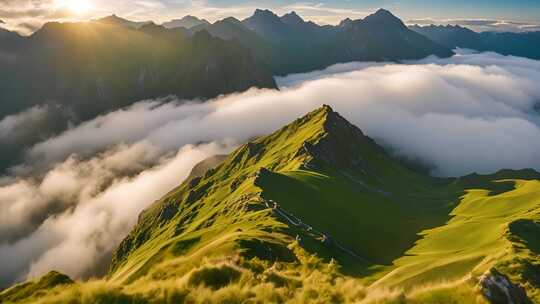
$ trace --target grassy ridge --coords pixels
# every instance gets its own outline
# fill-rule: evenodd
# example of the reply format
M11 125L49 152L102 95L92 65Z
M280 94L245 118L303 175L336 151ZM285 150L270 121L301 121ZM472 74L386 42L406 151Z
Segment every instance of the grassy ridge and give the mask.
M466 277L475 282L482 274L493 267L509 276L513 282L524 284L532 301L540 301L539 292L540 282L538 278L540 267L538 240L540 213L540 180L501 180L492 185L492 189L469 189L461 199L460 203L452 212L452 219L442 226L422 232L423 238L414 245L405 255L394 262L393 270L375 284L382 286L397 286L409 288L430 283L455 280ZM500 190L502 182L515 184L514 189L494 195L494 191Z
M531 299L539 302L540 270L540 218L540 182L535 171L502 171L492 176L472 175L454 180L441 180L415 173L389 157L382 148L328 107L322 107L268 136L257 139L233 152L218 166L183 183L142 213L136 226L115 252L108 277L101 280L71 285L63 290L47 289L39 299L43 303L67 302L80 303L167 303L196 302L301 303L305 302L384 303L485 303L477 288L479 277L493 267L515 282L524 285ZM32 293L21 293L18 301L36 302Z
M209 171L203 176L186 182L157 202L140 216L139 224L120 246L113 259L110 276L111 280L121 282L133 280L143 275L152 267L158 263L178 255L190 257L196 260L204 256L251 249L238 247L242 244L252 244L253 239L265 243L284 245L291 242L291 238L279 232L285 225L269 215L269 210L260 210L260 189L254 185L255 176L261 167L289 170L298 168L306 156L297 157L297 152L305 141L314 140L323 135L321 125L324 121L324 114L317 112L297 121L269 136L258 139L244 146L233 153L217 168ZM198 239L189 248L183 245L186 240ZM184 247L180 252L173 248Z

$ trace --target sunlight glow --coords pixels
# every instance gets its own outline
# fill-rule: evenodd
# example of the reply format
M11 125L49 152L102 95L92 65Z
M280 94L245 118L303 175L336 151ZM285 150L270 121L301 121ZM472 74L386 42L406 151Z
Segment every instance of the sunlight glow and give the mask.
M61 5L66 8L73 13L78 15L82 15L90 11L92 7L92 6L89 0L66 0L61 2Z

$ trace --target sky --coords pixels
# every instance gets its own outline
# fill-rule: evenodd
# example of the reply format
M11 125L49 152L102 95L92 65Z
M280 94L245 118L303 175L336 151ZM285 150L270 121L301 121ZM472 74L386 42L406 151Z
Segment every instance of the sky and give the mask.
M256 8L265 8L273 10L280 15L294 10L306 19L322 24L335 24L347 17L355 19L362 18L380 8L387 8L407 23L432 24L460 24L478 31L496 30L501 31L513 31L540 30L540 1L536 0L451 0L324 0L319 1L283 0L154 0L0 0L0 26L26 34L30 34L41 26L46 21L82 21L114 14L137 21L152 20L159 23L182 17L188 14L207 19L212 22L226 17L233 16L241 19L251 15Z

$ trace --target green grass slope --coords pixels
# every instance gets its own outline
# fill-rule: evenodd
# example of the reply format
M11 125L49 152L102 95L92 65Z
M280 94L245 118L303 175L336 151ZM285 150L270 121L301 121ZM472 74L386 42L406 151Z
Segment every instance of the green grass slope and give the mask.
M512 280L527 285L531 297L536 295L535 278L528 279L526 273L536 274L535 231L537 200L535 192L540 190L535 171L502 171L492 176L470 175L453 181L430 178L409 170L388 156L382 148L328 107L323 107L268 136L253 141L232 154L218 167L201 178L188 181L144 213L139 226L148 228L138 230L123 243L131 245L125 254L122 245L111 269L111 279L127 282L147 273L149 269L167 259L180 256L186 270L203 256L243 251L245 256L288 261L295 257L284 247L295 239L304 249L328 262L333 258L342 266L341 273L362 277L365 284L381 287L413 289L422 286L459 281L467 277L474 277L473 286L484 272L494 267L509 275ZM173 208L171 219L160 220L167 208ZM151 239L132 246L133 241L145 237ZM148 235L146 231L158 231L156 237ZM533 180L500 180L520 177ZM179 246L183 249L176 252L172 249Z
M55 271L52 271L37 280L23 283L22 283L0 292L0 303L14 303L24 301L32 302L37 300L39 297L56 288L66 288L75 283L67 276Z
M108 276L100 280L71 285L63 291L52 288L37 303L71 302L76 303L224 303L487 303L479 288L487 270L505 275L512 283L522 285L530 298L539 302L540 254L540 175L532 170L514 171L504 170L490 176L471 175L457 179L436 179L411 171L388 155L382 148L329 107L324 106L267 136L253 140L219 161L209 161L207 173L196 174L143 212L136 226L120 245L113 258Z
M270 259L286 259L291 256L284 247L297 237L307 249L328 258L336 258L350 273L359 274L369 271L370 266L390 263L412 245L419 231L445 222L459 192L448 190L446 186L406 169L394 161L374 142L328 107L323 107L268 136L251 142L232 154L217 168L209 171L202 177L188 181L144 212L134 232L123 242L114 258L110 276L113 280L128 281L138 278L159 262L176 256L195 257L235 250ZM290 221L284 214L289 214L303 222ZM270 201L276 201L279 207L270 206Z
M394 262L395 269L379 280L377 285L411 287L438 281L454 280L469 276L473 279L479 277L488 270L494 267L509 276L513 281L525 284L531 297L540 302L538 291L540 274L539 246L540 242L540 180L502 180L497 183L510 183L516 185L510 190L494 195L490 189L468 189L459 204L451 213L452 219L439 227L421 232L423 237L405 255ZM501 188L499 184L494 188Z

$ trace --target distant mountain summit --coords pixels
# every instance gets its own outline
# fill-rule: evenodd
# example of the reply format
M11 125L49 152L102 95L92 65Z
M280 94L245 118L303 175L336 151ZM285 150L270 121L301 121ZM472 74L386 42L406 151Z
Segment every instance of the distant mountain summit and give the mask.
M346 56L362 61L391 61L407 59L418 59L433 55L444 58L454 54L450 49L435 42L426 37L407 28L402 21L387 10L381 9L377 12L362 19L342 22L341 27L337 27L343 29L338 33L336 45L345 51ZM344 57L338 49L334 51L339 57Z
M100 19L95 20L95 22L112 25L121 26L136 29L138 29L145 25L147 25L152 23L154 22L150 21L137 22L125 19L114 14Z
M188 15L180 19L171 20L171 21L163 23L163 26L170 29L176 28L183 27L187 29L190 29L194 27L204 25L208 25L211 23L204 19L200 19L194 16Z
M407 28L401 19L400 19L394 15L389 11L384 9L380 9L373 14L372 14L358 21L360 23L364 26L368 26L374 29L384 30L389 29L397 29L406 30Z
M242 21L245 26L259 35L270 43L274 43L282 40L288 33L289 29L287 25L276 14L269 10L265 10L257 9L252 16L247 18Z
M284 15L280 18L282 22L291 26L299 26L305 23L305 22L297 13L293 11Z

